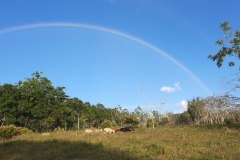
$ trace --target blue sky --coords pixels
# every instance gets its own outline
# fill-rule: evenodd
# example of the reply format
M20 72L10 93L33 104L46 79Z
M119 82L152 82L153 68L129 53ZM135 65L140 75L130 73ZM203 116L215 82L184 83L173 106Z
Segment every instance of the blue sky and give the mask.
M100 102L110 107L121 105L133 110L138 104L149 110L155 109L165 111L172 111L177 112L182 111L185 101L197 96L207 96L208 94L195 80L170 60L150 48L125 37L95 29L58 26L53 27L38 27L1 33L1 30L17 26L28 25L39 23L44 24L59 22L63 23L86 24L116 30L141 39L157 47L176 59L189 69L194 74L214 93L222 92L221 81L236 71L225 66L219 70L206 56L217 50L214 41L222 35L218 25L223 21L229 21L233 29L239 28L240 24L239 8L240 2L236 0L224 1L211 1L205 0L197 1L185 0L179 1L173 0L68 0L0 0L0 54L1 58L0 69L0 84L7 83L14 83L29 76L36 70L43 71L45 76L52 80L53 84L57 86L63 86L67 88L66 93L72 97L78 97L83 100L93 103ZM159 106L164 102L164 107Z

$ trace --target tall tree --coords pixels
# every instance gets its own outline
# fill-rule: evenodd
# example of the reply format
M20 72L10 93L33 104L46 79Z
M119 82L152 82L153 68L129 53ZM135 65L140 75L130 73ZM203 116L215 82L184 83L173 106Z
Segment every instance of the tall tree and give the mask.
M190 101L188 101L188 107L187 111L188 111L191 117L192 121L193 121L198 124L201 120L202 121L205 115L205 105L204 100L198 97L196 98L195 98Z
M84 105L82 101L79 99L75 97L76 98L71 98L67 99L66 104L66 105L72 109L73 115L74 117L77 116L77 130L81 129L80 128L80 117L84 109Z
M5 84L1 86L0 87L0 126L12 124L17 124L17 120L16 118L18 110L17 105L18 107L19 95L19 91L16 85L9 84Z
M231 104L229 100L229 99L224 96L209 96L204 100L205 102L205 106L207 113L208 117L208 121L216 123L224 123L225 119L229 117L230 113L236 109L236 106Z
M67 97L64 91L64 87L57 87L55 88L52 84L50 80L45 77L43 77L41 72L36 72L32 74L32 77L28 78L24 81L21 81L17 84L19 85L20 97L18 108L18 118L20 126L24 126L29 128L35 131L39 131L39 132L43 131L52 130L57 126L62 125L60 119L64 118L59 116L59 112L64 106L63 104Z
M142 108L140 106L136 106L138 107L134 110L134 113L140 122L146 122L147 120L147 116L144 112Z

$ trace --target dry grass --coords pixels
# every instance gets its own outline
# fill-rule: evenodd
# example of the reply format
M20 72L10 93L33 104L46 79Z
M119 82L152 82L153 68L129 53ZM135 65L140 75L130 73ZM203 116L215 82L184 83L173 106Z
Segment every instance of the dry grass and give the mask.
M147 129L142 129L129 133L103 134L99 133L87 134L82 131L80 131L77 136L75 131L70 131L66 132L62 131L52 133L48 136L42 136L41 134L29 133L21 135L5 146L0 142L0 159L12 160L15 159L30 159L34 160L41 159L47 160L56 159L100 159L104 160L111 159L172 159L182 160L184 159L199 160L236 159L240 159L240 130L211 129L184 127L162 127L153 130Z

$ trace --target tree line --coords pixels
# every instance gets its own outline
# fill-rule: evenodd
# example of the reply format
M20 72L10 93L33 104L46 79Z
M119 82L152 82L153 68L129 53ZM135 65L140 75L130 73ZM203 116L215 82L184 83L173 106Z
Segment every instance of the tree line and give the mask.
M13 125L21 127L25 127L38 132L51 131L57 128L70 129L75 129L95 127L97 128L109 126L114 127L129 124L137 125L138 122L136 116L127 110L119 106L115 108L107 108L102 104L93 105L88 102L84 102L78 98L71 98L67 96L64 90L64 87L54 87L52 83L48 78L43 76L41 72L34 72L31 77L26 79L15 84L6 84L0 85L0 126Z
M219 97L195 98L188 102L188 110L180 114L169 113L165 114L161 114L156 111L148 112L144 112L142 108L139 106L132 112L119 106L115 108L108 108L101 104L92 105L88 102L84 102L77 98L69 98L64 91L65 87L54 87L52 83L48 78L43 76L41 72L34 72L31 77L19 82L15 84L6 84L0 85L0 126L9 125L13 125L21 127L25 127L37 132L51 131L57 128L61 128L66 130L73 129L89 128L94 127L98 128L105 127L114 127L127 125L131 125L137 127L148 127L153 128L160 125L171 124L193 124L208 123L212 124L217 123L222 124L230 122L233 123L239 123L240 117L239 107L235 103L231 104L228 98L224 97Z

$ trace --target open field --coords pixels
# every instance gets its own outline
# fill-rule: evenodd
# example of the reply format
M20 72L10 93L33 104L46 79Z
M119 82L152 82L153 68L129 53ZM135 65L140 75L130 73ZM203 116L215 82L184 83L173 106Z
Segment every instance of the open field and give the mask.
M163 127L155 129L140 129L135 132L127 133L105 134L101 133L87 134L81 131L76 136L76 132L72 131L64 132L66 131L60 131L52 133L48 136L42 136L41 134L31 133L27 133L16 138L9 143L5 145L1 142L0 145L0 159L8 160L19 159L33 159L31 160L41 159L101 159L105 160L110 159L192 159L190 160L205 159L213 160L222 159L240 159L240 131L236 130L213 129L184 127Z

